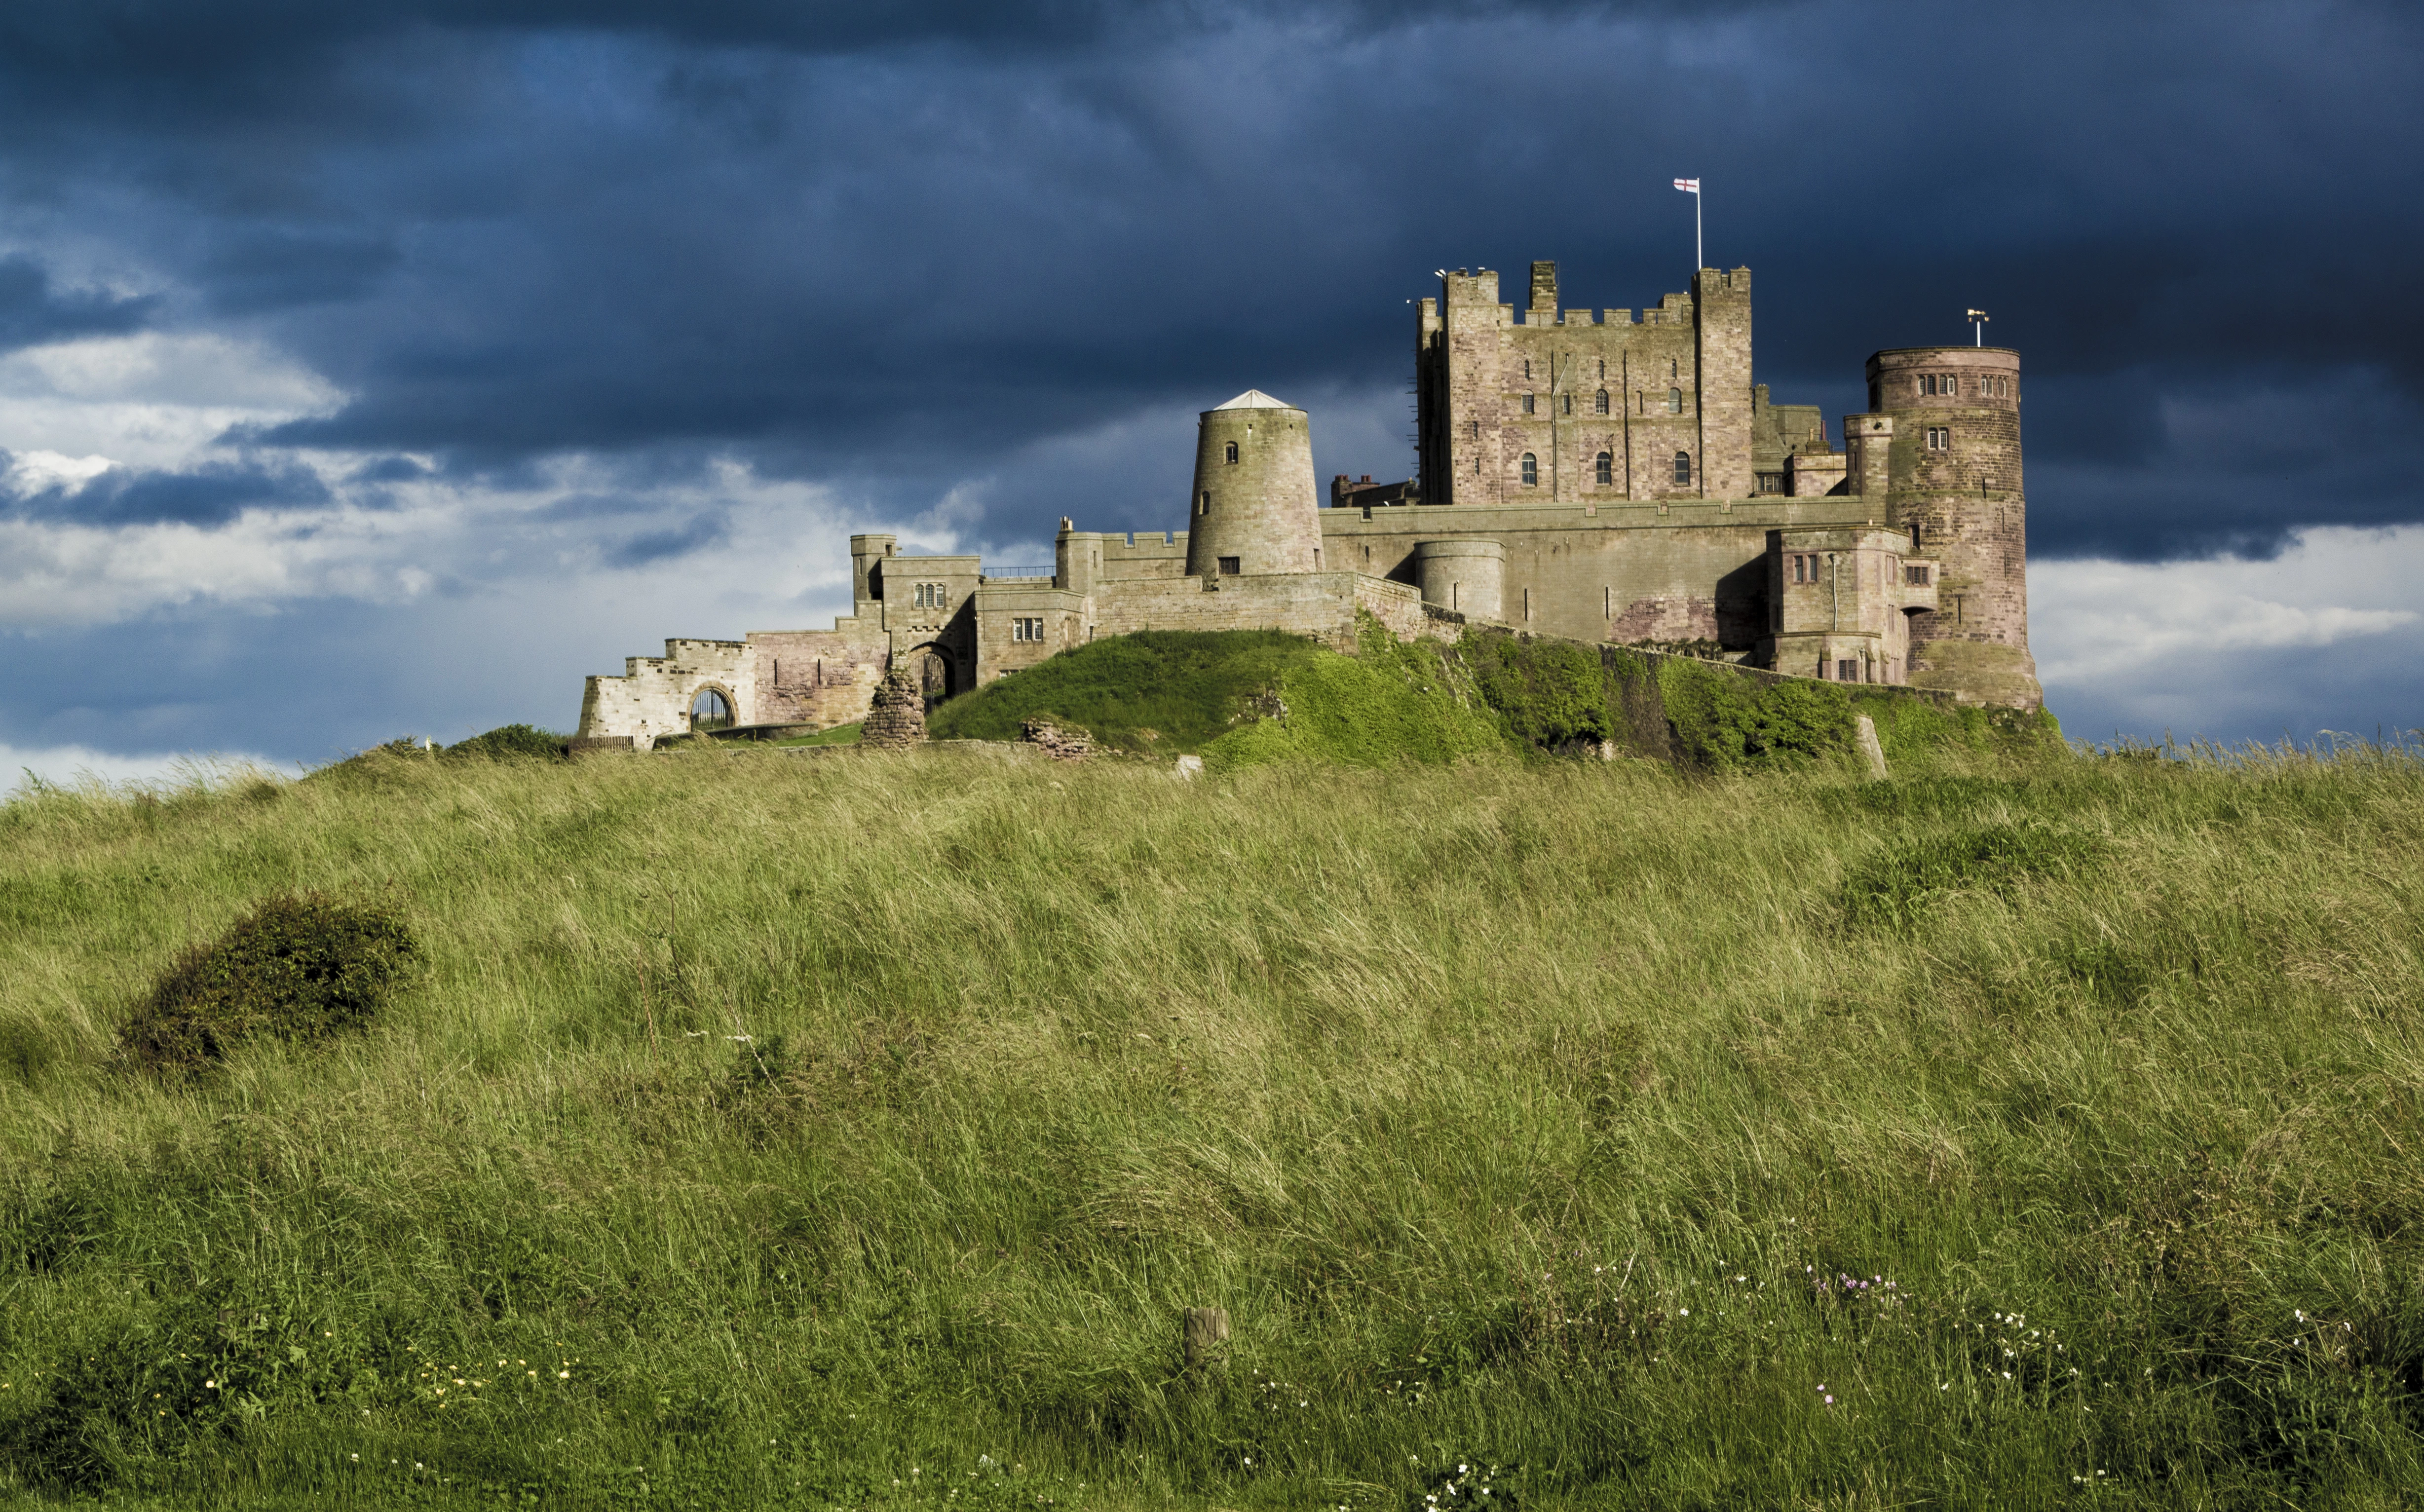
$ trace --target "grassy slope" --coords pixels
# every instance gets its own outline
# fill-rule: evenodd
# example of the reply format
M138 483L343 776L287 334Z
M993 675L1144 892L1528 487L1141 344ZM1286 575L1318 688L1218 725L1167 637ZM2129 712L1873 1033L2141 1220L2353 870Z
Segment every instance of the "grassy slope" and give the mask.
M1362 742L1376 752L1405 740L1411 727L1427 727L1444 714L1452 720L1456 707L1443 694L1427 701L1399 676L1376 674L1375 669L1322 648L1316 641L1278 631L1150 631L1093 641L938 708L929 722L933 739L1020 740L1022 722L1039 715L1050 715L1084 727L1109 749L1165 756L1201 751L1270 712L1268 699L1274 694L1294 712L1318 710L1314 716L1326 732L1318 739L1323 755L1349 756L1356 742L1328 727L1340 722L1349 708L1383 712L1383 726ZM1384 674L1395 674L1395 659L1381 658ZM1286 696L1292 683L1305 692L1293 701ZM1432 745L1415 735L1415 748Z
M1379 772L1271 767L1187 788L1144 766L999 768L711 749L558 766L371 758L306 784L150 804L55 793L0 808L0 1473L183 1504L530 1490L549 1504L964 1504L1396 1507L1446 1460L1502 1464L1531 1506L2388 1506L2423 1479L2415 1400L2424 1377L2423 996L2424 772L2400 762L2200 771L2130 760L1859 788L1826 773L1694 781L1646 764L1491 763ZM381 1029L307 1057L265 1048L201 1085L164 1090L105 1071L112 1029L153 970L266 891L301 885L399 902L433 953L429 978ZM1848 924L1841 884L1914 852L1936 867L2050 825L2086 863L1916 906L1908 930ZM1209 1302L1236 1320L1234 1366L1195 1391L1173 1379L1180 1309Z

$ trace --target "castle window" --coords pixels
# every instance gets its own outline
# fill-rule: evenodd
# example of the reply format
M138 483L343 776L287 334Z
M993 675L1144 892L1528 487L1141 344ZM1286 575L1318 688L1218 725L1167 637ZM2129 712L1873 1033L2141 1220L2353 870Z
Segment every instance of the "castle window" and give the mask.
M1478 440L1480 433L1480 424L1476 419L1469 422L1470 428L1469 435L1472 439Z
M1561 400L1562 413L1569 415L1572 413L1572 395L1569 393L1562 396Z
M1934 452L1950 452L1950 427L1929 427L1926 432L1926 448Z
M1603 358L1598 360L1598 377L1603 380L1605 375L1605 363Z
M1681 389L1670 389L1667 406L1667 413L1680 415L1683 412L1682 396Z
M704 732L729 728L735 723L731 706L723 693L715 689L703 690L695 696L690 711L691 728Z
M1782 472L1762 472L1757 474L1756 485L1758 492L1771 494L1784 494L1787 489L1787 474Z
M1045 638L1043 617L1014 616L1012 621L1013 641L1024 643L1041 643Z
M1538 483L1538 465L1536 455L1530 453L1524 453L1521 459L1521 482L1526 486L1536 486Z
M1911 565L1905 567L1905 581L1907 585L1927 586L1930 581L1930 570L1927 565Z
M1859 681L1860 662L1856 659L1842 659L1837 661L1837 680L1851 682Z
M1212 496L1208 490L1200 495L1198 512L1199 516L1208 516L1208 510Z
M1605 451L1598 453L1595 461L1595 481L1597 485L1603 486L1613 484L1613 462L1612 454Z
M1232 465L1237 464L1239 458L1239 450L1237 442L1233 440L1227 443L1225 449L1225 463Z
M1796 583L1807 581L1805 577L1804 557L1798 554L1794 554L1790 558L1792 581Z
M1678 359L1670 359L1670 379L1680 376L1679 363Z
M1597 391L1595 406L1595 412L1602 415L1610 414L1610 397L1606 390L1603 389Z
M1219 576L1236 576L1241 574L1241 558L1234 556L1217 558L1217 568Z
M1530 359L1523 359L1523 377L1527 382L1533 377L1532 363Z
M1522 394L1521 403L1522 413L1528 416L1535 414L1535 395L1529 391Z
M1687 452L1679 451L1675 454L1673 467L1673 481L1678 485L1688 485L1692 480L1692 459Z

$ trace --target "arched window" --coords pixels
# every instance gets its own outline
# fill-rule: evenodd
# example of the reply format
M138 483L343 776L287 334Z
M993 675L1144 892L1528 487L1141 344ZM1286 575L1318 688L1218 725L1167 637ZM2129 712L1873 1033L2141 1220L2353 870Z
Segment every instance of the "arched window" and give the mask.
M1682 394L1679 389L1670 389L1667 409L1668 413L1679 415L1683 412Z
M1688 485L1692 480L1692 459L1687 452L1679 451L1674 456L1673 472L1674 483L1678 485Z
M1238 444L1234 440L1227 443L1225 449L1225 463L1233 465L1239 461L1239 451Z
M1537 486L1539 470L1536 455L1530 453L1524 453L1521 459L1521 482L1526 486Z
M1595 407L1596 414L1605 415L1610 413L1610 394L1603 388L1596 393Z
M1595 461L1595 482L1600 485L1610 485L1613 481L1613 460L1611 453L1604 451L1598 453Z
M711 731L730 728L734 723L733 711L729 703L722 692L713 689L705 689L695 695L691 709L691 727L697 731Z

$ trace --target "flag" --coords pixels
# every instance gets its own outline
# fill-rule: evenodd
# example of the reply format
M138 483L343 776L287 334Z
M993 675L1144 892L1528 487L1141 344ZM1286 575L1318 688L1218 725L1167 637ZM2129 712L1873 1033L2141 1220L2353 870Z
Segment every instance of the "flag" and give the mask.
M1678 190L1698 195L1700 191L1700 182L1698 178L1690 179L1678 178L1673 181L1674 187Z

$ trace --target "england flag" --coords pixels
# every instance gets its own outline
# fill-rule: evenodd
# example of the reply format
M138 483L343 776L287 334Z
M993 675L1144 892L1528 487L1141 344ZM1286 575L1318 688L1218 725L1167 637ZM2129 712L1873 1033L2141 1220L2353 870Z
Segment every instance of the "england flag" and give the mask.
M1674 187L1678 190L1698 195L1700 191L1700 182L1698 178L1690 179L1678 178L1673 181Z

